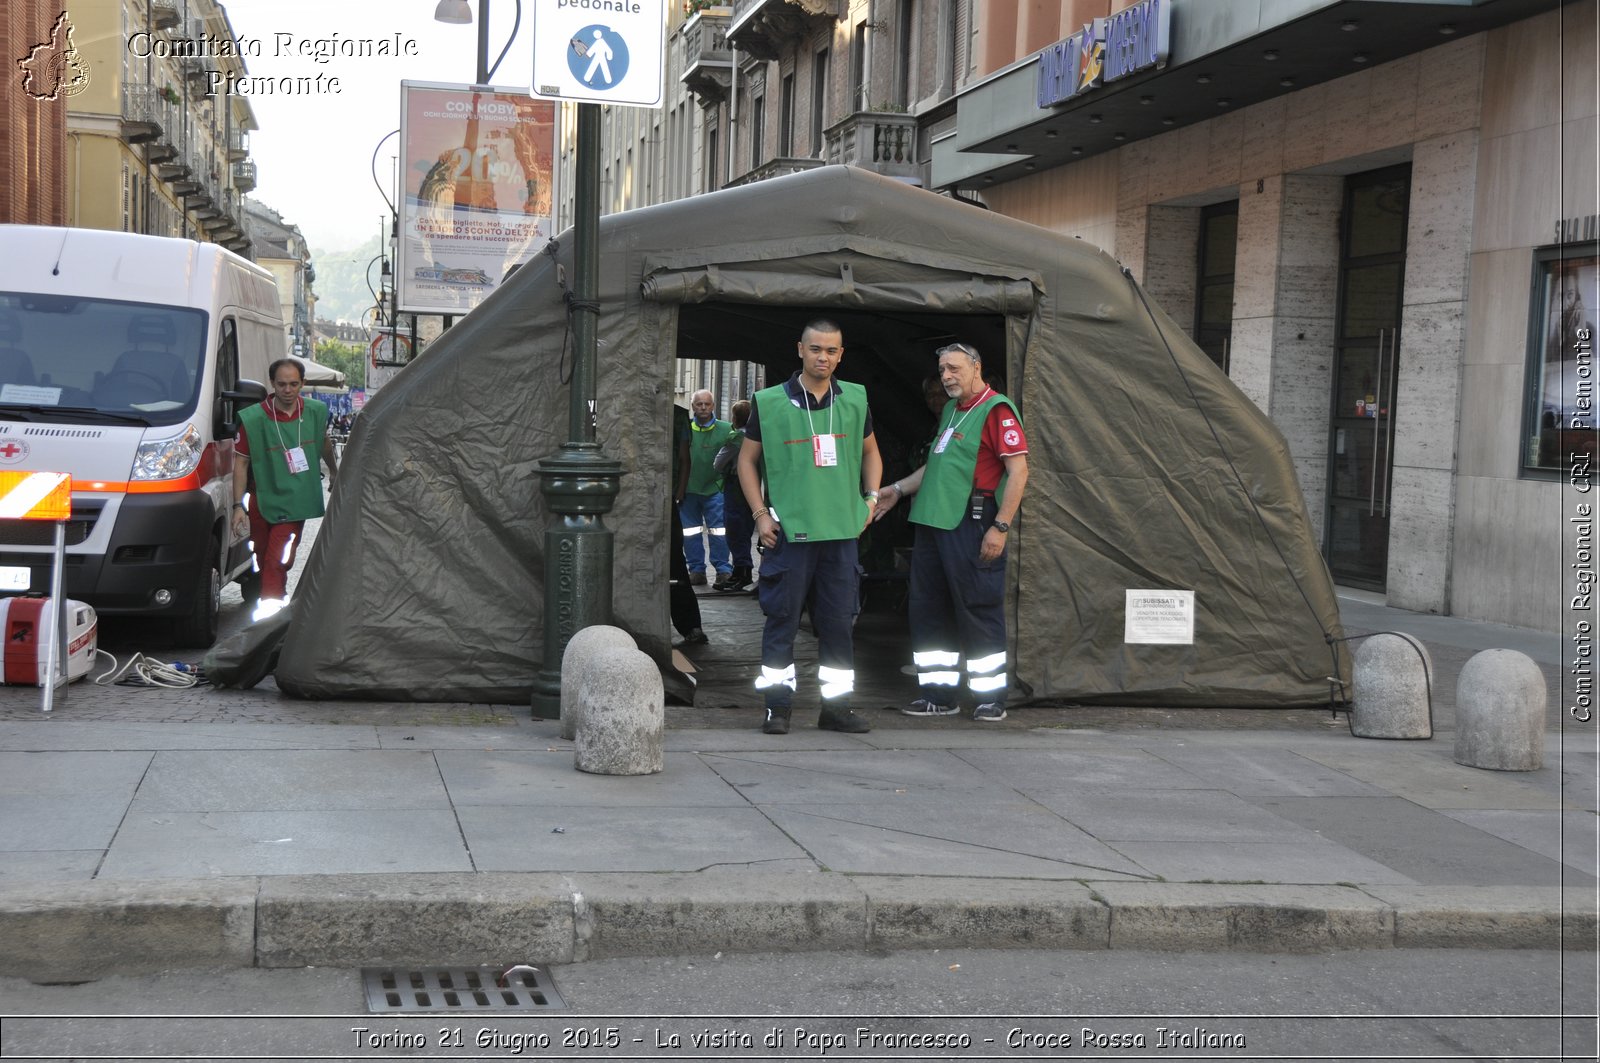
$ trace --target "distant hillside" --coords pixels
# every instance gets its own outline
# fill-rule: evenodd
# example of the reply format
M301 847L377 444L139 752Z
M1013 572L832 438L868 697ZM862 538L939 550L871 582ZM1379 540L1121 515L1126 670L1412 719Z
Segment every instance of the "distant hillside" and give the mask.
M379 254L380 240L376 233L367 243L356 249L333 252L312 250L312 262L316 277L313 288L317 296L316 312L317 318L361 324L375 302L373 292L378 287L381 264L372 261Z

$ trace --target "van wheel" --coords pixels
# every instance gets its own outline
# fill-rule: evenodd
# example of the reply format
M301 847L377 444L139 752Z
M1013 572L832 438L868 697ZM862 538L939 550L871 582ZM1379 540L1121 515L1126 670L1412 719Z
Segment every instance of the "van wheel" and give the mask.
M173 641L178 647L201 646L209 648L216 640L219 628L221 576L215 555L211 555L196 581L191 612L185 617L173 621Z

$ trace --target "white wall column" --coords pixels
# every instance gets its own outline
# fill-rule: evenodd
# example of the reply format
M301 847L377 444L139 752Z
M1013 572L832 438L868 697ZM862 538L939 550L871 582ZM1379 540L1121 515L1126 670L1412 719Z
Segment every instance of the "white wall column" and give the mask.
M1466 345L1467 296L1472 237L1479 137L1477 130L1463 130L1414 145L1396 409L1395 445L1387 579L1388 604L1414 611L1444 613L1450 610L1449 578L1455 517L1454 479L1461 380Z

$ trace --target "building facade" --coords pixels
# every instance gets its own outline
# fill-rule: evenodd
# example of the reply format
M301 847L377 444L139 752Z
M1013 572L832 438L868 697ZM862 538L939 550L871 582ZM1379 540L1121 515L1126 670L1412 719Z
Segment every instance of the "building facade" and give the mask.
M273 274L276 281L286 336L284 353L313 358L318 335L316 331L314 282L315 273L308 244L298 226L285 220L277 211L250 198L245 198L245 225L255 261Z
M65 170L68 99L87 88L81 58L71 58L76 44L69 25L62 24L64 9L60 0L13 0L0 15L0 53L11 60L0 97L0 223L64 225L67 214L67 190L58 175Z
M55 172L66 174L67 224L221 243L233 251L249 254L250 244L244 221L243 196L255 186L254 163L249 159L248 133L257 126L247 98L208 91L213 73L243 75L244 59L228 53L227 42L237 42L224 8L213 0L75 0L71 9L78 49L89 69L88 87L69 101L66 165Z
M1469 6L1411 3L1377 5L1318 0L1273 5L1149 1L1104 5L1088 28L1110 81L1064 85L1050 60L1085 49L1081 23L1058 47L1022 54L957 98L954 129L933 147L929 183L980 194L993 210L1099 243L1123 262L1285 433L1327 559L1338 583L1380 592L1395 606L1558 631L1568 607L1560 497L1575 461L1585 466L1595 447L1592 428L1552 433L1580 410L1579 379L1595 308L1596 3L1490 1ZM1135 68L1112 50L1134 51L1168 19L1161 63Z

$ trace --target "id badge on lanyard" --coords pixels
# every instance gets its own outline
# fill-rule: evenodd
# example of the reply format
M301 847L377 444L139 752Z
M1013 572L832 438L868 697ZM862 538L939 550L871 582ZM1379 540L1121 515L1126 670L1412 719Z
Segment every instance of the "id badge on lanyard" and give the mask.
M831 435L813 435L814 464L818 467L832 467L837 465L838 457L835 437Z
M285 449L284 456L290 474L298 474L308 471L309 466L302 446Z
M946 449L952 438L954 433L954 427L946 429L941 433L933 450L934 453L943 453Z

